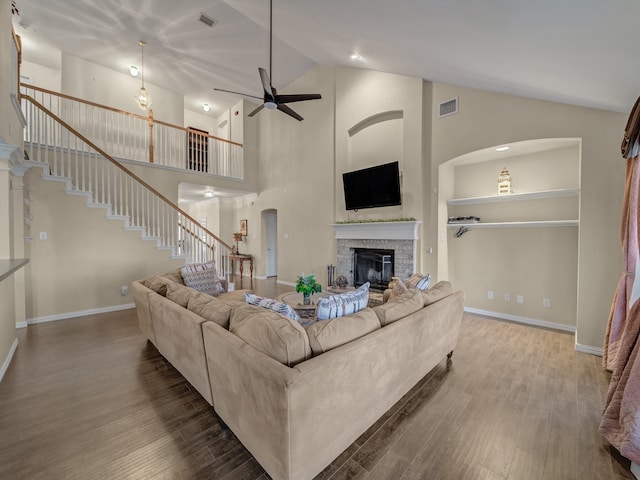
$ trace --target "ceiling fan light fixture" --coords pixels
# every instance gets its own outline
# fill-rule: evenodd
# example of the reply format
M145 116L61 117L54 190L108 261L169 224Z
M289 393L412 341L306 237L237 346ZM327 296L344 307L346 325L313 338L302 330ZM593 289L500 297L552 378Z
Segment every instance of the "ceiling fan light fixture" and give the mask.
M271 110L273 110L277 109L277 105L275 102L271 101L265 101L264 104L265 108Z

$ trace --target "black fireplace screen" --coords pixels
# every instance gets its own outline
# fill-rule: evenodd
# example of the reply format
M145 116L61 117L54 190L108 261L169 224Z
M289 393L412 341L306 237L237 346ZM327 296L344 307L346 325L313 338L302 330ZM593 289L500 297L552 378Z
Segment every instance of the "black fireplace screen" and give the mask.
M383 291L386 289L394 273L394 250L374 249L356 248L354 251L354 283L357 288L367 282L370 282L370 289L374 290Z

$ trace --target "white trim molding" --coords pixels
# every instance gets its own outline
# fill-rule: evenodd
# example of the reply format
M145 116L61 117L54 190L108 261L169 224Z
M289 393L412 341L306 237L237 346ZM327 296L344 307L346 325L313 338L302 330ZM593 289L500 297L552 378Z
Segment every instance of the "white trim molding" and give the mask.
M18 339L16 338L13 343L5 360L4 361L0 370L0 382L1 382L12 360L16 350L18 346Z
M576 341L575 348L576 351L601 357L603 357L603 348L580 344Z
M464 311L470 313L488 316L524 324L569 332L576 333L576 327L574 326L530 318L483 310L465 306Z
M335 229L335 239L366 239L370 240L374 239L391 240L418 240L418 228L421 222L419 221L402 221L398 222L381 222L332 224L331 226Z
M85 316L126 310L135 308L134 302L129 304L126 304L109 307L98 308L52 315L33 318L27 320L27 324L30 325L49 322L74 318Z

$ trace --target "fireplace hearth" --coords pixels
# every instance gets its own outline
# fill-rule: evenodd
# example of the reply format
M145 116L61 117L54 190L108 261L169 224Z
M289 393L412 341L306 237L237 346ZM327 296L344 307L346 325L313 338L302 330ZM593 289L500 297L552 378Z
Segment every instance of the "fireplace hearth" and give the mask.
M356 288L367 282L370 282L370 289L376 291L384 291L394 275L394 251L386 249L355 248L353 257L354 259L354 265L353 269L354 275L354 284Z

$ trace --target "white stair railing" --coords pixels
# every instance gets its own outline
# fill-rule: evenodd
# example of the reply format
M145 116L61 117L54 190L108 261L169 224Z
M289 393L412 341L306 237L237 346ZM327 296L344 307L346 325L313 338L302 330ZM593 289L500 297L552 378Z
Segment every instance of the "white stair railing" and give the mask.
M34 99L54 115L61 119L94 144L107 151L115 158L124 159L181 169L187 171L208 174L236 179L244 179L244 164L243 145L195 130L174 125L154 119L152 110L148 116L131 113L26 84L21 84L21 95ZM30 124L30 111L28 106L23 105L25 115Z
M38 101L27 95L21 95L29 124L25 134L25 148L30 160L49 164L49 175L66 180L68 184L67 193L88 196L88 205L106 207L109 218L123 218L127 228L141 230L144 238L157 240L159 248L171 250L175 256L184 256L188 262L197 263L215 261L220 272L230 272L228 263L231 247L121 164L58 116L46 108Z

